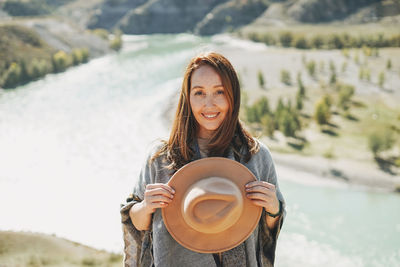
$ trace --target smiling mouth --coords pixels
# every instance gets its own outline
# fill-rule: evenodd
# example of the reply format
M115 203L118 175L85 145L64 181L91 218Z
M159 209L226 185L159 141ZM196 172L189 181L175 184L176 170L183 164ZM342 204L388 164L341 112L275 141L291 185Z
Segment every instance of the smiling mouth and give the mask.
M202 113L203 117L205 117L207 119L211 119L215 118L219 115L219 111L218 113L210 114L206 114Z

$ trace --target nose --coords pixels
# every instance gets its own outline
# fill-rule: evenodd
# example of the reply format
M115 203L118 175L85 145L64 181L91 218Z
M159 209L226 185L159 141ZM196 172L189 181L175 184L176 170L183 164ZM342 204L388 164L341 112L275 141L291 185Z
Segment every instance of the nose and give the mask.
M210 106L210 107L214 105L214 96L212 94L208 94L205 98L205 103L204 103L206 107Z

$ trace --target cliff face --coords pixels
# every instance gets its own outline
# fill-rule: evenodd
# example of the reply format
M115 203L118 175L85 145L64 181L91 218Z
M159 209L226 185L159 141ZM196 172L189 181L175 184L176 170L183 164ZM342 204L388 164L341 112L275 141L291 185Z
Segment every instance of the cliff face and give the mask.
M220 32L229 31L241 26L243 26L250 23L263 13L267 9L268 5L265 1L252 0L250 1L241 1L231 0L231 1L221 4L217 6L210 12L195 26L194 31L195 33L203 35L208 35Z
M266 25L271 22L279 25L289 23L315 23L337 21L346 21L350 23L360 23L379 20L387 16L400 17L400 1L390 0L57 0L57 4L55 14L65 17L85 28L104 28L108 30L120 29L124 32L130 34L171 33L192 32L204 35L208 35L237 29L243 26L255 23ZM5 9L8 2L18 2L20 6L27 5L26 0L0 0L0 19L9 17Z
M386 2L381 0L256 0L105 0L100 8L96 11L89 24L90 28L103 28L110 29L119 28L124 32L130 34L169 33L192 32L204 35L209 35L226 31L234 30L240 27L251 23L258 19L258 21L263 20L286 21L311 23L326 22L345 19L365 7ZM283 12L277 18L273 11L269 12L269 7L273 8L280 5Z
M116 26L126 33L134 34L155 33L177 33L191 31L196 25L200 21L216 6L222 2L226 2L223 0L151 0L145 4L127 13Z

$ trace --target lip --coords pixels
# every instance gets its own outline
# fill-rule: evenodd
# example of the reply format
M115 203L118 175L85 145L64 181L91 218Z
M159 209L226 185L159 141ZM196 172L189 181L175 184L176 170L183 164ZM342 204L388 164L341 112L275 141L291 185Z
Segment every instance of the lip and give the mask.
M213 120L217 118L220 113L221 112L218 112L214 113L201 113L202 117L208 120Z

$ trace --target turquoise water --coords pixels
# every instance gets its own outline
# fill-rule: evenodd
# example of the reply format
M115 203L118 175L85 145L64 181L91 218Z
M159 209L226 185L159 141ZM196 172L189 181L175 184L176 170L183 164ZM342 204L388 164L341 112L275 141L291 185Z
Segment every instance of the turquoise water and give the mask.
M155 139L167 136L169 124L164 115L167 107L180 85L181 77L188 59L200 51L212 49L223 51L223 46L232 45L237 41L226 38L212 38L204 39L190 35L125 36L125 46L121 52L96 59L84 65L73 68L64 73L49 75L44 79L10 91L0 90L0 230L27 230L54 234L95 247L115 251L122 251L122 243L118 209L125 196L129 193L142 164L146 153ZM288 204L288 214L279 239L276 266L396 266L400 264L400 197L394 194L369 192L354 188L321 185L313 186L292 182L282 177L280 185ZM240 49L247 49L245 43L240 43Z

